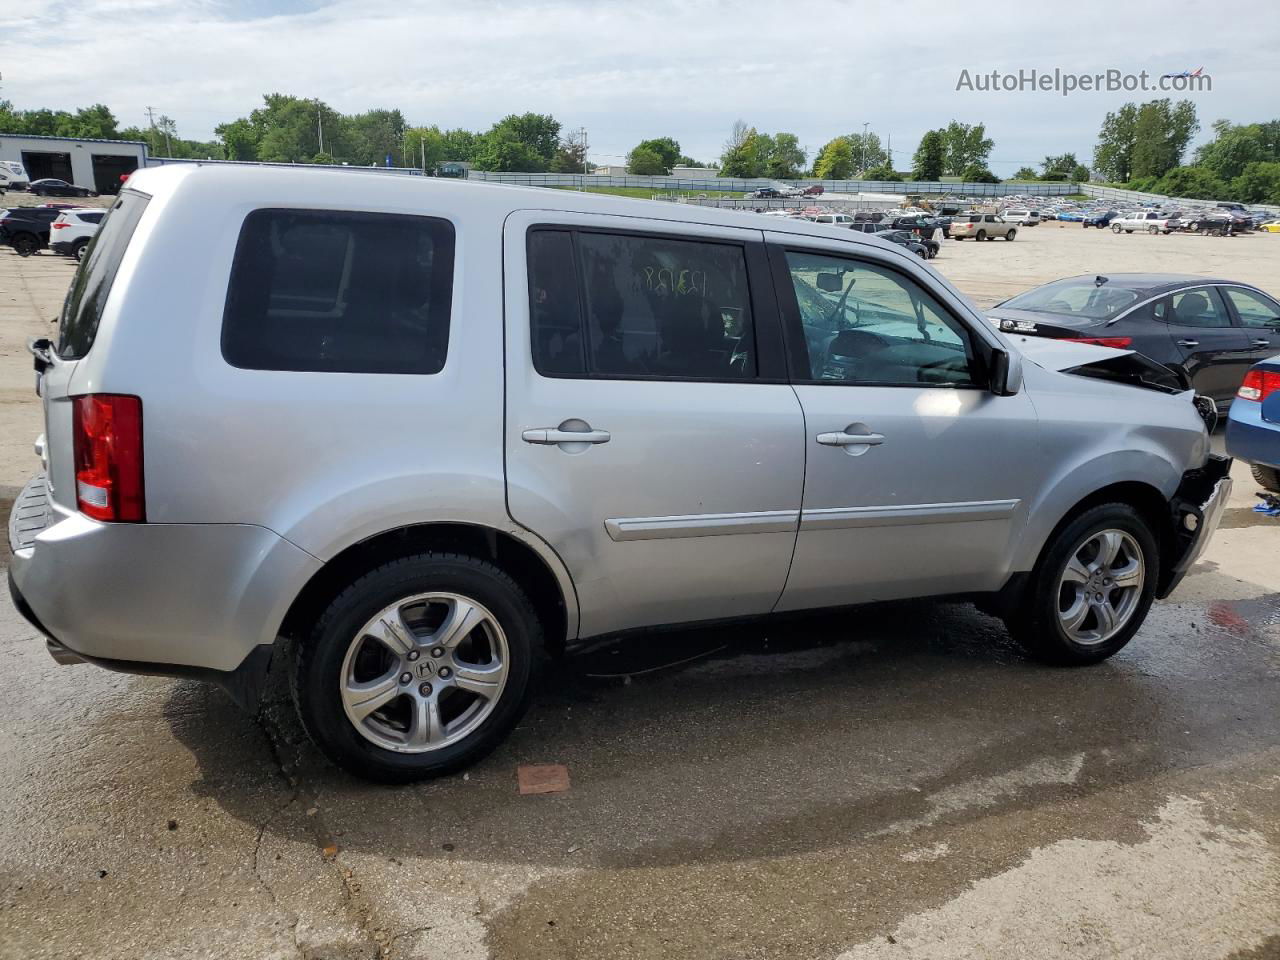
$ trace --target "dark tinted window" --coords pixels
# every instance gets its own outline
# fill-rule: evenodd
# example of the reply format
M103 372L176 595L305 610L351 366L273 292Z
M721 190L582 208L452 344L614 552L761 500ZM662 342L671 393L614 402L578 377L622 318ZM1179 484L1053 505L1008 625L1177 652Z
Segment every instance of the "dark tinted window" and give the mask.
M731 244L588 232L535 231L530 237L529 260L533 350L536 369L544 375L697 379L742 379L756 376L755 342L744 249Z
M222 349L228 363L249 369L417 374L439 373L446 359L452 288L454 232L449 222L435 218L366 213L268 209L251 212L243 224L233 264L223 320Z
M101 212L92 212L90 213L83 213L79 214L80 219L86 222L93 223L100 223L105 215Z
M123 191L109 212L78 269L66 299L60 325L59 355L66 359L82 358L91 348L109 294L121 261L149 199L133 191Z
M1216 293L1210 288L1198 288L1174 294L1156 303L1153 312L1155 319L1181 326L1206 327L1230 327L1232 324Z

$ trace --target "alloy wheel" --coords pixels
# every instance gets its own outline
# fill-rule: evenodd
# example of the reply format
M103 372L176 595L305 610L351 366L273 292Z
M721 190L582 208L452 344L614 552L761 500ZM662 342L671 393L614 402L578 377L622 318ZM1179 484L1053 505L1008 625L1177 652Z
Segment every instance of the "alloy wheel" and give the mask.
M1059 581L1057 612L1061 628L1072 641L1085 646L1099 645L1112 638L1128 624L1139 604L1145 579L1145 564L1140 546L1131 534L1116 529L1108 529L1090 535L1072 552Z
M413 595L390 604L369 620L350 642L339 675L340 695L347 718L363 737L380 747L401 753L426 753L457 743L475 731L493 712L505 687L509 664L509 650L506 636L493 614L478 601L459 594L439 592Z

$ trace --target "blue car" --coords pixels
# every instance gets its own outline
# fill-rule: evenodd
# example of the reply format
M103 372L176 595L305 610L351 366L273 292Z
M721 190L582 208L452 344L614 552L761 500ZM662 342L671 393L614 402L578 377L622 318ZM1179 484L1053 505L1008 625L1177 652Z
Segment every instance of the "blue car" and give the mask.
M1256 480L1265 490L1280 494L1280 354L1255 364L1248 372L1229 410L1226 433L1226 444L1229 455L1249 463Z

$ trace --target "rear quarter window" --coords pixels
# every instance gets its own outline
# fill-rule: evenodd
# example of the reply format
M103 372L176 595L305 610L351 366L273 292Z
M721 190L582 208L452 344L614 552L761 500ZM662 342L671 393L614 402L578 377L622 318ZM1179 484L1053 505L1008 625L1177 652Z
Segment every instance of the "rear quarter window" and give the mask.
M105 218L76 274L64 304L59 333L59 355L64 359L81 359L92 347L106 302L125 252L149 200L148 196L132 191L123 191Z
M228 363L241 368L265 370L402 374L435 374L443 368L447 352L453 279L454 229L448 221L431 217L356 212L265 209L250 213L243 224L234 258L223 319L222 352Z

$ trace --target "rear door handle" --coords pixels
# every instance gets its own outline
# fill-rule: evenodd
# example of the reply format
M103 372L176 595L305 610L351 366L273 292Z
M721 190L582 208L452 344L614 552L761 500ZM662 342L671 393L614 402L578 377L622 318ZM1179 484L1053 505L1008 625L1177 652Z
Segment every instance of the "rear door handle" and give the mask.
M858 434L850 434L842 431L838 432L823 433L816 435L816 441L820 444L824 445L841 447L860 444L865 445L878 445L884 442L885 436L876 433Z
M570 431L557 428L538 428L523 431L522 438L525 442L535 444L552 445L564 443L581 443L598 444L610 442L611 434L604 430Z
M1258 339L1253 341L1253 345L1257 347L1268 347L1271 345L1271 341L1267 339Z
M1199 341L1195 340L1188 339L1178 340L1178 345L1184 347L1192 347L1199 346Z

